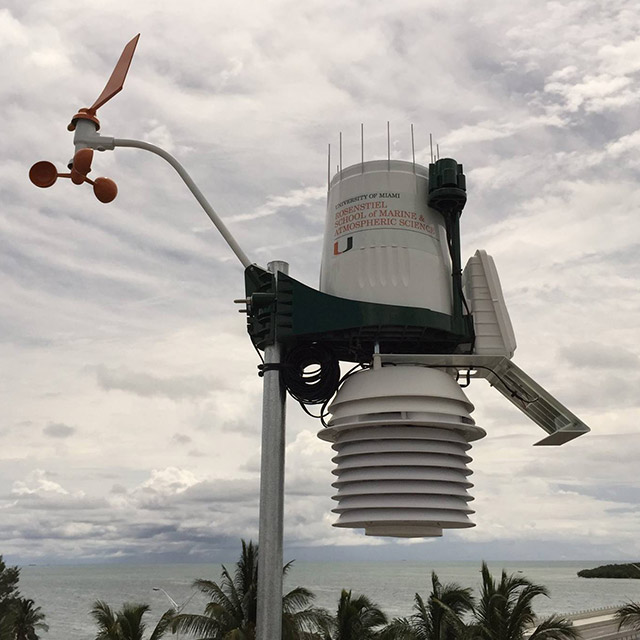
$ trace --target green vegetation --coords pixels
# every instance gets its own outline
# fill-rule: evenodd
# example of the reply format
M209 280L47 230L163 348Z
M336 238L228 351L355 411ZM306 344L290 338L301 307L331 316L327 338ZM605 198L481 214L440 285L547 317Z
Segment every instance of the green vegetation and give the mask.
M209 599L203 614L180 614L175 617L172 629L210 640L253 640L255 636L257 605L258 547L243 540L241 554L233 576L223 565L220 583L202 579L196 580L193 585ZM292 640L317 638L328 622L326 611L309 606L315 596L310 591L302 587L297 587L283 596L282 607L282 640ZM283 569L283 573L287 572L291 565L289 562Z
M592 569L586 569L578 571L577 575L580 577L591 578L611 578L640 579L640 562L636 563L618 564L603 565Z
M522 640L526 637L532 640L573 640L580 637L570 621L558 616L553 616L538 622L534 615L532 605L534 598L540 595L549 596L544 586L534 584L522 576L510 575L503 571L498 582L492 575L484 562L482 568L482 585L478 602L474 599L470 589L461 587L454 583L442 585L436 574L432 573L432 590L426 602L419 594L415 595L414 613L410 618L394 620L380 636L380 640L391 638L395 640Z
M417 592L414 597L414 614L408 618L396 619L388 626L387 631L390 638L394 638L411 640L415 639L424 640L434 639L439 640L456 640L468 633L468 625L463 621L473 611L475 602L470 588L463 588L455 583L442 585L436 573L432 571L431 578L431 592L426 601Z
M120 611L114 611L106 602L96 600L91 611L91 615L94 619L98 628L97 640L143 640L146 627L143 617L151 609L147 604L125 603ZM148 640L158 640L168 631L175 614L174 609L168 609L163 615L150 635Z
M7 567L0 554L0 640L38 640L38 631L47 631L48 627L44 621L45 616L40 607L36 607L33 600L21 597L18 588L20 569L16 567Z
M312 606L313 594L303 587L297 587L283 597L283 640L523 640L526 631L530 640L573 640L579 636L569 620L554 616L541 621L535 621L532 604L537 595L548 596L547 590L518 575L509 575L503 571L499 580L494 579L484 562L482 568L482 586L478 603L473 597L471 589L454 584L442 584L434 572L431 577L431 593L426 599L415 593L414 615L389 621L383 611L365 595L342 589L335 614ZM242 541L242 552L233 575L223 566L220 583L207 580L196 580L194 584L209 600L203 614L180 614L173 619L172 630L186 633L201 640L255 640L257 593L258 548ZM286 573L290 563L283 568Z
M473 638L480 640L520 640L525 637L525 631L534 626L535 618L532 604L535 597L542 595L548 597L548 590L543 586L534 584L522 576L516 575L508 575L503 569L499 583L492 577L486 564L482 564L482 585L479 603L474 609ZM569 640L581 637L574 628L571 622L558 616L551 616L538 623L529 638L531 640Z
M390 621L380 607L365 595L342 589L335 612L312 606L314 594L304 587L297 586L282 597L282 640L525 640L574 640L581 637L570 621L555 615L539 621L534 615L533 602L538 596L548 596L547 589L519 575L502 572L499 579L493 577L487 565L482 563L482 586L476 598L471 589L454 583L442 584L434 571L431 575L429 596L415 595L412 615ZM179 613L172 609L166 610L148 636L145 616L151 610L148 604L126 603L118 611L102 601L95 601L91 613L97 627L96 640L158 640L167 635L200 640L255 640L257 607L258 547L243 540L241 554L232 574L223 564L219 582L199 578L193 584L208 600L202 614ZM48 631L42 611L31 599L21 597L18 588L20 568L7 566L0 555L0 640L39 640L38 631ZM640 603L630 602L617 609L618 629L640 631ZM620 568L629 567L640 573L636 564L601 566L588 572L599 572L599 577L633 577L620 575ZM293 563L288 563L282 570L285 575Z
M620 630L624 627L626 629L632 629L636 631L640 631L640 603L630 602L617 609L616 616L619 622L618 626L618 630Z
M352 592L343 589L338 604L337 611L335 616L326 615L326 620L324 632L322 636L323 640L374 640L381 637L382 629L387 622L387 617L377 605L364 595L352 596Z

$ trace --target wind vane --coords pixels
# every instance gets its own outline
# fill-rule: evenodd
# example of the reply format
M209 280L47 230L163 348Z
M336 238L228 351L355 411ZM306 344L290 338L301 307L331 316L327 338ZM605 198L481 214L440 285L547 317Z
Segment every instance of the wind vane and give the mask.
M93 148L81 148L76 150L73 158L69 164L70 173L59 173L53 163L46 161L40 161L33 165L29 173L30 180L38 187L45 188L52 186L59 178L70 178L73 183L77 185L87 183L93 186L94 193L98 200L104 203L108 203L114 200L117 195L117 184L112 180L101 176L94 181L86 176L91 170L93 155ZM100 127L100 123L96 115L97 110L122 90L140 35L139 33L126 45L109 79L102 92L90 108L80 108L67 127L69 131L75 131L78 120L86 120L94 123L96 132Z

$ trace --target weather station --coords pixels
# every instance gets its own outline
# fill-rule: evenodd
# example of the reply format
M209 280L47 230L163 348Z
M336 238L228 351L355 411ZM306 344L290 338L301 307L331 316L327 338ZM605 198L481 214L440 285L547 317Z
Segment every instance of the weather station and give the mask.
M337 519L333 526L360 529L372 536L413 537L441 536L445 529L472 528L469 488L471 443L487 434L472 418L473 407L462 389L476 379L484 379L546 433L536 445L559 446L589 431L588 427L512 361L516 343L494 260L480 249L462 266L459 222L467 200L464 167L455 160L432 155L428 168L415 162L387 159L366 161L342 168L342 157L333 177L329 152L327 207L319 290L289 277L286 262L272 261L265 268L252 263L180 163L166 151L147 142L100 135L97 111L122 89L138 40L138 35L127 44L105 88L90 108L81 108L70 121L75 151L66 173L59 173L53 163L42 161L32 166L28 176L37 187L50 187L62 176L78 185L89 183L99 201L109 203L118 195L115 183L107 178L89 179L94 152L126 147L152 151L173 166L244 267L245 295L236 301L246 313L248 333L253 345L264 355L258 371L263 378L262 438L259 535L258 640L281 637L282 561L286 392L324 423L318 435L333 447ZM351 368L342 376L341 365Z

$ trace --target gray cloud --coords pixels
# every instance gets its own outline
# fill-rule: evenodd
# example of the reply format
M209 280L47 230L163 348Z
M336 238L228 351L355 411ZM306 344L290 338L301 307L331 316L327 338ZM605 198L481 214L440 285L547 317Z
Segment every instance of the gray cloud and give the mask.
M101 364L96 369L96 375L98 383L104 390L117 390L124 391L144 397L164 397L176 400L190 399L205 397L211 393L215 386L220 390L220 385L215 385L213 379L200 376L186 376L160 377L142 372L135 372L124 369L111 369Z
M611 502L621 503L632 505L635 509L640 501L640 485L635 486L610 484L593 485L589 485L585 483L575 483L571 484L558 484L558 489L572 491L584 495Z
M463 256L483 247L495 256L518 341L516 362L594 428L592 434L551 452L530 447L543 433L480 381L468 391L488 436L473 448L479 527L442 542L452 555L544 554L553 552L607 557L637 551L638 514L621 513L638 482L635 437L640 409L637 328L640 324L638 106L640 95L636 4L546 3L495 1L490 7L463 3L348 3L338 9L318 0L299 5L266 1L200 7L197 12L139 2L133 13L143 35L125 87L99 114L104 135L145 138L168 149L182 161L253 261L287 260L293 276L313 286L317 283L323 231L327 141L332 145L332 166L338 162L338 132L343 131L343 165L360 161L360 123L365 123L365 158L387 158L386 122L390 120L392 157L412 159L409 123L415 124L416 161L429 163L429 131L442 152L465 164L470 200L462 218ZM0 49L6 90L0 100L5 133L0 228L0 289L7 304L0 316L0 385L0 475L0 533L4 553L72 559L205 557L214 544L236 549L238 537L256 536L262 390L244 320L231 301L244 295L242 268L170 167L154 156L125 148L95 155L92 176L107 175L119 183L119 197L109 206L96 202L89 187L60 180L49 190L38 190L26 181L28 166L45 157L61 168L73 153L68 118L100 92L122 47L132 16L119 5L84 7L80 15L55 0L30 7L10 1L0 13ZM361 535L331 529L331 449L314 439L318 426L289 402L286 539L302 548L339 549L372 543ZM225 34L212 40L207 24L228 24ZM384 543L375 557L391 557L395 546ZM110 30L86 30L107 20Z
M76 428L67 425L63 423L50 423L42 429L44 434L53 438L58 438L62 439L70 437L74 433L76 432Z
M560 355L573 365L577 367L588 367L592 369L603 369L630 370L630 372L640 372L640 356L627 350L624 346L616 345L608 345L591 341L584 343L567 346L560 349Z

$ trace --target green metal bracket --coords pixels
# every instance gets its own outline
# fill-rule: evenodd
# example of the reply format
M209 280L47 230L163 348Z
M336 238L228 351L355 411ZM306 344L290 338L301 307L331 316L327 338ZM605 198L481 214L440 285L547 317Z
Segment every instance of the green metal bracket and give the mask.
M277 282L272 274L252 264L245 272L248 322L248 331L255 346L261 350L277 338L289 347L307 343L321 342L331 346L340 360L356 362L369 360L377 343L384 353L451 353L473 342L473 323L470 316L454 317L427 309L356 301L326 294L309 287L287 275L279 273Z
M275 320L277 313L276 281L274 274L255 265L251 265L245 269L245 288L246 296L247 328L253 342L258 348L263 349L268 345L273 344L275 340Z

